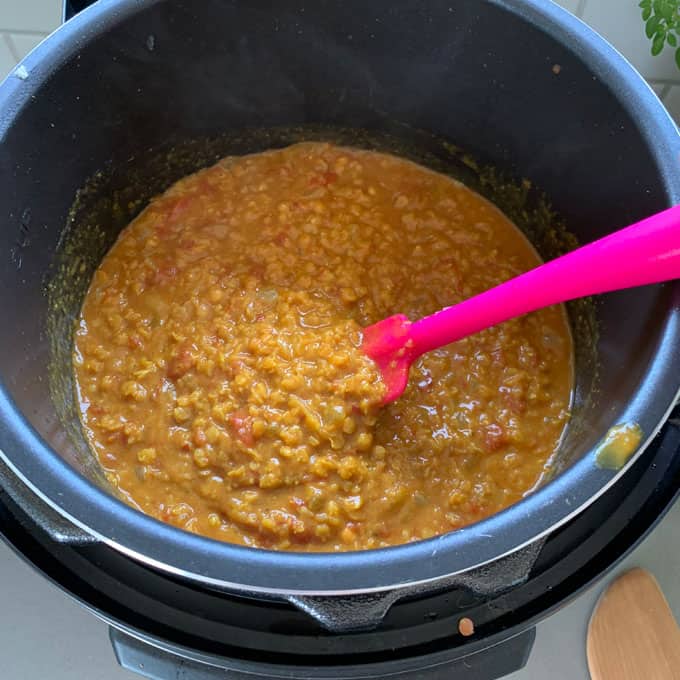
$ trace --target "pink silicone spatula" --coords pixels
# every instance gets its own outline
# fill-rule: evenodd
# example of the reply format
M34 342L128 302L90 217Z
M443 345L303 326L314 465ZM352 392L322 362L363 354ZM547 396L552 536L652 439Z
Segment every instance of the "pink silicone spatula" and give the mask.
M547 263L480 294L414 322L402 314L394 315L364 329L362 350L378 364L387 389L384 404L396 400L405 389L411 364L421 355L489 327L547 306L595 294L680 278L680 206L675 206Z

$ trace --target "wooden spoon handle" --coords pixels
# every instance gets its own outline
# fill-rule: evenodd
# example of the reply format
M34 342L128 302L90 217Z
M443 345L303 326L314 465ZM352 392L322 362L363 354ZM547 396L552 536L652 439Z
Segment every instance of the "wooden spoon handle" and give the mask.
M589 624L587 639L587 659L592 680L680 680L680 629L660 588L654 577L644 569L636 568L621 576L609 586L596 605Z

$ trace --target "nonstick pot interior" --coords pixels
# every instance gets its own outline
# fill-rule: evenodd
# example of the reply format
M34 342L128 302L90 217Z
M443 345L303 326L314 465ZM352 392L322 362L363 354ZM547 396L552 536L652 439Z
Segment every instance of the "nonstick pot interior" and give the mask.
M77 429L68 365L72 324L92 271L119 231L149 198L177 178L225 154L250 152L306 138L320 138L399 152L463 177L499 203L533 238L546 257L567 246L560 221L584 243L678 201L680 184L674 170L680 148L676 129L643 81L602 41L562 10L531 1L320 2L164 1L101 0L64 27L25 61L26 73L10 76L0 89L0 174L2 324L0 328L1 448L11 468L71 520L130 553L175 572L260 589L336 590L367 589L428 579L470 567L517 548L570 515L614 480L618 473L595 468L593 449L611 425L636 420L647 438L655 432L677 393L680 358L677 286L667 285L617 293L572 309L578 344L576 416L561 455L562 474L531 498L492 519L435 541L380 552L380 556L277 557L276 584L267 573L270 553L221 545L160 525L113 500ZM324 559L330 567L307 580L300 576L300 565L314 572ZM374 558L389 570L380 577Z

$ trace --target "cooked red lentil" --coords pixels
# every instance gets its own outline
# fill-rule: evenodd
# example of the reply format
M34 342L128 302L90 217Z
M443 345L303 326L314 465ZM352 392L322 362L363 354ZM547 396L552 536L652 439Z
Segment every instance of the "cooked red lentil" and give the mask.
M415 319L480 292L538 264L537 255L516 228L495 207L459 183L407 161L389 155L316 143L306 143L246 157L228 158L173 185L124 230L93 278L76 332L74 362L84 430L110 480L133 506L176 526L230 542L277 549L338 551L375 548L429 537L467 525L520 500L547 471L567 420L571 389L571 340L563 309L556 307L514 320L424 356L414 366L405 396L385 408L378 407L384 390L375 366L360 352L361 328L400 311Z

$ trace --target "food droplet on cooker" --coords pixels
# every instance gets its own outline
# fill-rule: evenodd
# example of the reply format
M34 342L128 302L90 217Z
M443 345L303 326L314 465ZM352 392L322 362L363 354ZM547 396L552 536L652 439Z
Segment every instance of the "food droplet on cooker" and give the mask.
M473 621L469 617L464 617L459 620L458 624L458 628L459 632L462 636L468 637L474 634L475 630Z

